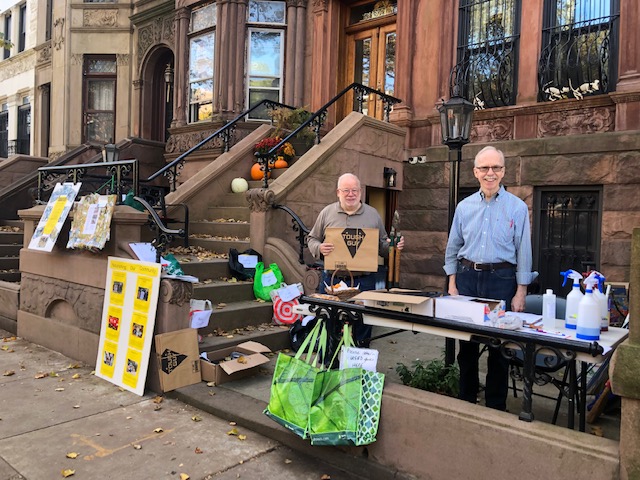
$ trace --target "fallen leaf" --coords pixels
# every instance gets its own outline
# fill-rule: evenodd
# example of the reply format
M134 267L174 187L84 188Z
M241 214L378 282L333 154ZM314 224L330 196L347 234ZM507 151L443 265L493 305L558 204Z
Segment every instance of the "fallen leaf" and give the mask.
M1 349L10 353L14 352L14 350L7 346L2 346Z
M247 359L243 356L241 356L237 358L237 362L241 364L245 364L247 363Z
M239 436L238 434L238 439L242 441L246 440L247 436L246 435L240 434Z
M226 338L234 338L234 335L226 335Z
M61 471L62 476L65 478L69 477L75 474L75 470L70 469L66 469Z
M67 453L66 456L67 458L74 459L78 457L80 455L76 452L69 452L71 453Z
M198 447L196 447L194 451L197 454L201 454L204 452Z
M76 363L72 364L71 364L66 368L69 369L75 369L80 368L80 365Z
M60 388L56 388L55 391L57 392L61 392L65 390L63 387L58 387Z
M155 405L154 407L154 411L158 411L162 409L162 406L160 405Z
M141 445L137 444L133 444L133 448L137 450L139 450L143 447Z
M59 374L53 371L49 373L49 376L54 377L59 377Z
M129 420L133 418L134 417L128 416L127 415L126 419Z
M236 428L235 428L231 429L231 430L227 432L227 435L238 435L239 432L238 431Z
M209 382L205 385L207 385L207 387L211 387L215 386L215 382Z
M190 478L190 476L188 474L182 473L180 475L180 480L189 480Z
M80 405L74 405L73 408L76 409L80 408Z
M323 474L320 478L320 480L331 480L331 476L326 474Z
M191 417L191 420L195 422L200 422L202 420L200 416L195 415Z
M82 376L81 375L77 373L73 375L72 378L73 379L78 379Z
M44 378L48 376L48 373L37 373L34 378L36 379L40 379Z
M291 464L292 462L292 460L290 459L285 459L284 462L286 464Z
M163 397L161 396L156 396L153 400L154 403L158 404L162 402L163 401Z
M163 429L159 427L159 428L154 429L153 432L155 433L159 433L163 432Z
M228 423L230 424L228 425L235 426L237 425L237 422L232 421Z
M601 437L605 436L604 435L602 428L603 427L597 426L592 426L591 429L591 433L596 436Z
M4 372L3 376L11 376L15 374L15 371L11 370L8 370Z
M12 337L7 337L3 338L3 342L15 341L18 338L14 336L10 336Z
M210 396L214 396L216 393L217 392L211 391L208 392Z

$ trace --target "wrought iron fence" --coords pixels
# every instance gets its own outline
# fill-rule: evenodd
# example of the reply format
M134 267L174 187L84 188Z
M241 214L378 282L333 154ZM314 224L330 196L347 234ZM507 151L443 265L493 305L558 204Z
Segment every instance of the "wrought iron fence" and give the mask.
M619 17L617 0L549 0L545 3L543 39L538 71L539 101L553 101L568 98L582 99L587 96L605 93L614 90L617 73L618 37L618 21Z

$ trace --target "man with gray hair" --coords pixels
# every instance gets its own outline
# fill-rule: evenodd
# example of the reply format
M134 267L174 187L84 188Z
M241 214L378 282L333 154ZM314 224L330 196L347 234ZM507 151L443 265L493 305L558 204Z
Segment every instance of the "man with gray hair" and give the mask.
M480 185L479 191L461 201L456 208L446 249L444 270L448 276L448 294L453 295L462 295L502 300L506 302L507 310L523 312L527 287L537 276L537 272L532 272L532 257L528 206L520 199L507 191L501 183L505 173L505 159L503 153L494 147L488 146L478 152L475 158L473 172ZM505 411L508 389L508 361L497 348L489 348L485 395L486 406L492 408ZM479 358L479 343L460 341L458 360L460 368L460 399L476 404L479 388L478 370Z

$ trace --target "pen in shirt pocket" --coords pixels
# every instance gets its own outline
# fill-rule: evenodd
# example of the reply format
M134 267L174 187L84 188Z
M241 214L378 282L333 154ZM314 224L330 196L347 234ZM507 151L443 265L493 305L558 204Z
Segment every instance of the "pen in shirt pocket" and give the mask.
M514 220L512 218L510 221L510 229L513 228L514 224Z

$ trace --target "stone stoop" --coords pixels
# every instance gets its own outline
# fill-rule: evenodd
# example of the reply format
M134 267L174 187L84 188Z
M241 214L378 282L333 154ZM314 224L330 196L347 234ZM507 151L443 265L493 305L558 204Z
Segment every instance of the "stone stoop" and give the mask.
M24 242L23 223L18 220L0 220L0 280L8 282L20 282L19 261L19 254Z

